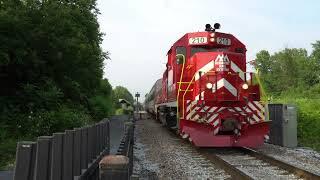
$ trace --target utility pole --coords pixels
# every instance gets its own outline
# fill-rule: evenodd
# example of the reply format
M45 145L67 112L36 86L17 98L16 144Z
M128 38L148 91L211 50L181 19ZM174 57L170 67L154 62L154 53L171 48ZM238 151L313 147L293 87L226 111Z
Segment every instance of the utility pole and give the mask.
M138 103L139 101L138 100L140 96L141 95L137 92L135 95L136 99L136 103L137 101L136 106L136 110L138 114L139 111Z

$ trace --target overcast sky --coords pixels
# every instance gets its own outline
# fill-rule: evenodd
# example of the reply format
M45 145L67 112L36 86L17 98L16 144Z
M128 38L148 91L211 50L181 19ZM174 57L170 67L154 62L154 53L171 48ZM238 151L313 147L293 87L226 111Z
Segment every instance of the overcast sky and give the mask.
M316 40L320 40L320 1L311 0L307 1L299 0L270 0L262 2L255 0L228 0L230 1L216 0L98 0L98 7L101 13L98 19L101 27L101 31L106 34L102 46L104 50L109 52L111 60L105 61L105 77L108 78L113 87L119 85L127 87L131 93L140 92L142 96L150 90L155 81L161 77L165 68L166 58L166 53L173 43L183 35L188 32L203 31L206 23L212 23L219 22L222 26L220 31L233 34L242 41L246 45L248 50L247 54L248 60L254 59L257 52L263 49L273 52L289 47L304 48L311 50L311 43Z

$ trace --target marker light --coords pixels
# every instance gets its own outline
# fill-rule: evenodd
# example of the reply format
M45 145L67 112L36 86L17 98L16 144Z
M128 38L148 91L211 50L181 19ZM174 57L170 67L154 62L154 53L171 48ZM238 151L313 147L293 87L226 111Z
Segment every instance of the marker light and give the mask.
M242 86L242 88L246 90L247 88L248 90L248 84L246 83L245 82Z
M215 33L211 33L210 36L210 37L214 37L215 35Z
M207 89L212 89L213 85L212 83L207 83L206 85Z
M210 38L210 42L214 42L215 40L215 38Z

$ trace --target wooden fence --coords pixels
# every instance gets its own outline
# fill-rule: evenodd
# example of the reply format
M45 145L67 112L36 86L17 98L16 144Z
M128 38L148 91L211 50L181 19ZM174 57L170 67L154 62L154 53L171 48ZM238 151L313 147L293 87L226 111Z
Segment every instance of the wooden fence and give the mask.
M55 133L51 136L42 136L38 138L36 142L19 142L17 146L16 157L16 165L14 175L14 180L88 180L99 180L99 163L102 157L109 154L110 146L110 126L109 119L90 126L81 128L76 128L73 130L67 130L62 133Z

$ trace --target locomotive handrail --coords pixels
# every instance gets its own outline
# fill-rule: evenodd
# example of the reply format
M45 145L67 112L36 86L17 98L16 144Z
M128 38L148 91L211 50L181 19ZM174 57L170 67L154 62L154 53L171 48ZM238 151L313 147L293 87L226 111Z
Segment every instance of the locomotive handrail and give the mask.
M196 73L195 73L192 78L188 85L186 90L185 91L183 95L183 99L182 102L183 100L182 107L183 105L182 112L182 117L184 117L184 112L185 114L184 107L184 102L185 96L188 91L189 88L192 83L193 79L194 80Z
M182 54L177 54L176 57L181 56L182 56L183 61L182 66L183 64L181 72L180 77L179 85L177 95L177 113L176 117L177 115L177 122L178 120L177 125L179 128L180 118L178 117L179 113L179 97L181 88L181 84L184 71L185 61L185 56Z

